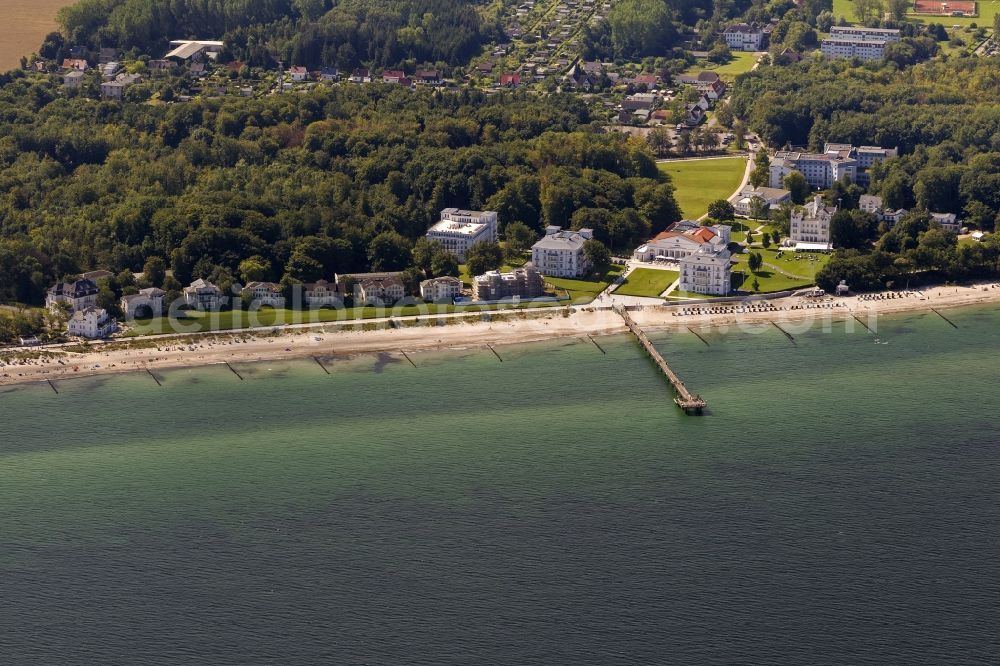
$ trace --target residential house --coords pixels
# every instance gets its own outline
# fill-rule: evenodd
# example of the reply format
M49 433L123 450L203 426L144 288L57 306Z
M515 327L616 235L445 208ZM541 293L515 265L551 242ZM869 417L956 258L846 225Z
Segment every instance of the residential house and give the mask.
M390 84L401 84L405 81L408 81L404 72L399 70L385 70L382 74L382 82Z
M723 296L727 295L731 290L731 252L723 245L705 244L696 251L684 257L679 260L680 272L679 290L701 294Z
M426 85L437 86L442 84L441 73L437 70L418 70L415 75L415 83L422 85Z
M222 291L215 285L201 278L200 277L183 290L183 295L186 305L199 310L205 310L209 311L218 309L224 304L224 297Z
M89 69L89 65L85 59L79 58L69 58L63 60L62 67L64 70L85 72Z
M111 81L107 81L101 84L100 89L102 99L117 101L121 101L127 88L134 84L142 82L142 77L137 74L123 74Z
M544 294L544 281L540 272L530 263L523 267L514 269L509 272L490 271L485 274L473 277L473 297L475 301L495 301L509 299L536 298Z
M831 240L831 223L833 215L837 212L837 208L828 206L824 203L821 195L818 194L802 208L794 210L791 215L789 241L793 244L796 251L828 251L832 249Z
M406 295L404 283L397 277L390 276L386 277L372 277L359 280L355 285L354 294L354 302L355 306L373 305L377 306L392 305L403 299Z
M299 82L306 81L308 77L308 70L302 66L293 66L287 70L292 81Z
M763 201L765 214L769 216L770 212L779 208L783 203L791 202L791 193L785 189L765 187L755 188L749 184L742 189L733 202L736 214L747 217L751 215L753 198L758 197Z
M116 320L110 317L105 309L92 306L73 313L68 322L68 335L92 339L107 338L119 329Z
M127 321L135 318L137 314L148 309L153 316L159 316L163 311L163 301L165 293L162 289L154 288L141 289L137 294L123 296L120 303L121 309Z
M371 77L370 70L366 68L358 68L353 71L349 78L350 83L371 83Z
M84 72L76 70L72 70L63 75L63 84L66 89L77 89L81 87L84 81L86 76Z
M564 231L558 226L548 226L544 237L532 246L532 264L542 275L558 277L581 277L587 275L593 268L584 251L585 242L593 238L593 232L590 228L577 231Z
M339 78L339 74L336 68L329 67L325 67L320 70L320 79L325 82L336 82Z
M521 86L521 75L517 73L503 73L500 78L500 87L511 88L515 88Z
M770 24L748 23L737 23L726 28L723 32L723 37L731 50L740 51L761 51L767 48L770 34L773 28Z
M282 289L281 285L271 282L252 281L247 283L243 288L241 294L245 302L248 301L251 306L269 306L275 308L284 308L286 300L282 293Z
M895 210L887 209L884 206L882 197L873 195L866 195L859 197L859 208L864 211L872 214L881 221L885 222L891 227L898 223L903 217L910 212L906 209L899 209Z
M658 234L654 238L638 247L633 253L633 258L638 261L649 262L671 260L677 261L696 252L705 245L725 247L731 240L731 227L727 225L717 225L703 227L692 221L683 221L672 226L667 230Z
M71 311L79 311L97 305L98 287L93 280L82 278L71 282L58 283L49 289L46 296L46 307L52 310L57 310L63 305L68 305Z
M937 213L931 212L930 216L932 220L940 224L943 229L958 234L961 230L961 222L954 213Z
M101 75L104 80L113 80L122 69L122 65L118 62L114 61L100 65L99 68Z
M302 286L304 303L307 308L311 309L325 307L338 307L343 305L343 293L339 290L337 285L321 279L314 283L307 283Z
M454 299L460 296L462 292L463 284L461 280L457 278L448 276L425 280L420 283L420 293L421 297L424 301L436 303L452 303Z
M438 241L450 252L456 255L460 261L465 261L467 252L474 244L497 241L497 213L493 211L471 211L454 208L447 208L441 211L440 220L428 230L426 236L429 241Z

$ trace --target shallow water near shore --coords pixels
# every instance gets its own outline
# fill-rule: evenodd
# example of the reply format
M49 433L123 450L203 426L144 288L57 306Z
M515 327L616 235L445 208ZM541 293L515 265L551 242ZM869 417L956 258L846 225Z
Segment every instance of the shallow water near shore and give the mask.
M777 330L699 334L653 333L653 341L689 386L709 400L709 415L687 418L672 405L669 388L632 338L597 338L606 355L585 337L497 348L503 363L487 349L411 354L416 367L396 353L325 361L329 375L312 360L235 364L244 382L224 366L160 371L161 388L146 373L78 379L13 387L0 396L5 435L0 446L0 652L8 663L652 664L811 663L988 664L1000 658L996 620L1000 586L1000 440L997 348L1000 311L986 307L948 311L958 330L932 312L881 318L878 339L862 330L806 331L790 341Z

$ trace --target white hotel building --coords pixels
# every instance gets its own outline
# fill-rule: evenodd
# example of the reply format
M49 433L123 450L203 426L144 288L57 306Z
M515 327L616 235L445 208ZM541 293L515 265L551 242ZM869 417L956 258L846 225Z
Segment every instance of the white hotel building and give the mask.
M679 290L702 294L724 296L731 291L731 254L724 245L705 244L697 251L679 260L680 276Z
M886 44L900 40L900 31L896 29L871 28L852 26L832 26L829 38L823 40L821 44L821 52L825 57L836 58L857 58L870 61L883 59Z
M558 277L581 277L587 275L592 267L584 251L584 243L593 237L592 229L581 229L577 232L561 230L560 226L549 226L546 230L546 236L532 246L532 264L542 275Z
M478 243L491 242L497 242L497 213L493 211L470 211L453 208L447 208L441 211L441 218L426 234L427 239L431 241L439 241L445 249L457 256L460 261L464 262L469 248Z

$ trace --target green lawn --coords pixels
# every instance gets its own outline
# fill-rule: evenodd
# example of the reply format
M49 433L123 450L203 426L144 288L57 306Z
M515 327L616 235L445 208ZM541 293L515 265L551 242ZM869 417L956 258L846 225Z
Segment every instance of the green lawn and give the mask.
M940 23L949 28L953 25L969 26L974 23L978 26L988 28L992 26L995 14L1000 10L1000 0L979 0L978 4L979 16L975 18L927 15L923 14L919 15L908 14L907 19L917 23ZM842 16L852 23L857 21L853 8L853 0L833 0L833 15L838 18Z
M570 297L570 304L584 304L590 302L624 271L624 267L619 265L612 265L604 273L587 278L576 279L564 278L546 277L545 281L552 286L566 291Z
M718 199L728 199L741 183L747 161L742 157L728 157L715 159L672 161L658 164L659 168L670 176L676 189L676 197L684 218L696 219L707 213L709 203Z
M688 69L685 73L694 75L706 70L716 72L723 80L732 81L738 75L750 71L756 61L757 56L751 52L739 52L733 51L731 61L723 65L719 65L709 62L703 62Z
M657 297L679 278L679 273L675 271L644 268L638 268L627 276L625 282L614 291L615 295L646 297Z
M815 283L815 274L829 261L829 255L818 253L797 253L772 249L754 248L753 251L761 254L765 265L755 275L750 272L747 264L749 255L747 253L735 255L736 262L732 270L734 275L741 272L745 275L742 283L737 288L743 291L753 291L752 286L755 278L759 285L758 293L767 293L810 286ZM780 272L771 266L779 267ZM810 262L809 257L814 257Z

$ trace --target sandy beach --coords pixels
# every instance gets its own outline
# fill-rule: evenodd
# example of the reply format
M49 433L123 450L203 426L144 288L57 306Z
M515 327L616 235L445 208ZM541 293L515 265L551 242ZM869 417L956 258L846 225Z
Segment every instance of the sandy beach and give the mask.
M421 317L418 323L406 318L365 322L363 331L359 325L319 324L311 327L211 333L180 336L155 336L118 339L82 348L78 345L8 350L0 353L0 385L139 371L296 358L347 356L380 352L391 353L432 351L518 344L549 339L624 334L626 329L620 315L610 310L611 299L607 297L590 305L574 308L571 314L561 308L498 312L486 317L474 314L461 317ZM1000 303L1000 284L935 287L916 292L898 292L816 300L795 297L747 303L690 302L669 307L643 306L631 314L646 330L687 332L687 328L750 331L763 331L777 324L791 334L814 330L831 330L832 326L867 327L877 334L878 316L904 312L927 311L989 303Z

